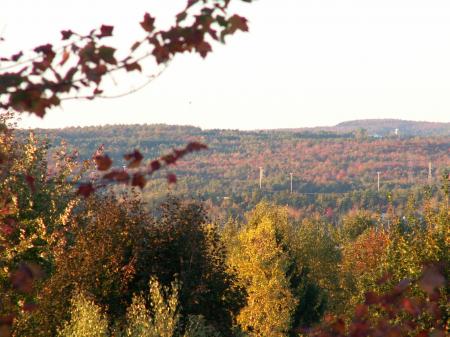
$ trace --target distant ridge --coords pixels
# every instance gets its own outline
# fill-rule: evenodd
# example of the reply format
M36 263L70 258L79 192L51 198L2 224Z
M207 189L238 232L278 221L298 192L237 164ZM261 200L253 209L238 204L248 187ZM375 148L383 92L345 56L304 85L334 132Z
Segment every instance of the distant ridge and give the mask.
M35 129L36 132L51 133L58 132L62 134L74 132L81 129L87 132L92 132L96 130L121 129L119 128L132 129L138 129L147 128L156 129L161 133L165 133L182 132L198 134L209 131L221 131L226 132L231 131L235 131L242 134L250 134L256 132L301 132L312 133L329 132L343 134L348 133L352 133L357 130L364 129L369 136L390 136L395 134L395 129L398 129L398 135L411 137L418 136L441 136L450 137L450 123L419 121L413 121L397 119L362 119L356 120L345 121L333 126L325 126L292 128L249 130L248 131L215 128L213 129L204 129L190 125L147 124L125 124L77 127L71 126L62 128L48 129Z
M330 127L318 127L297 129L297 130L308 131L350 132L359 129L364 129L371 135L375 135L386 136L394 134L396 128L399 134L405 136L450 136L450 123L429 122L423 121L414 121L395 119L363 119L361 120L356 120L346 121Z

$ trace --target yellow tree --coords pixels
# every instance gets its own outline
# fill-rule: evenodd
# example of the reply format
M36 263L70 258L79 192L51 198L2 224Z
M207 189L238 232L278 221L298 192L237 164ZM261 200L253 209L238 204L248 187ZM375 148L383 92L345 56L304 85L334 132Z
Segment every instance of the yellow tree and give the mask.
M323 303L319 298L317 288L310 285L307 281L306 276L296 262L291 239L293 238L294 229L288 221L287 213L283 209L262 203L258 205L249 217L247 225L238 233L234 248L230 252L229 260L231 267L235 268L240 279L248 294L246 306L239 313L237 319L243 330L251 336L266 337L280 337L290 335L297 326L306 322L305 317L311 317L318 318L323 310Z

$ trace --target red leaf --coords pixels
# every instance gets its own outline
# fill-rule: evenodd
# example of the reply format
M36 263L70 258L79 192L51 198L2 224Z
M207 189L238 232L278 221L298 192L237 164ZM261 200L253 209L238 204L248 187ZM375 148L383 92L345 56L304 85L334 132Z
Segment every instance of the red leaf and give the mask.
M105 46L101 46L98 51L99 57L107 63L112 64L117 64L117 61L114 56L116 49L111 47Z
M367 306L363 304L360 304L355 307L355 317L359 319L363 318L363 317L367 316L368 312L368 310Z
M42 53L46 55L48 55L52 53L54 53L52 48L54 47L50 44L44 44L46 45L42 45L35 48L34 51L38 53Z
M405 298L403 298L401 304L404 310L411 314L415 316L420 314L420 310L416 303L411 299Z
M15 62L17 61L23 56L23 52L21 50L19 53L15 54L11 57L11 60Z
M35 190L35 181L34 177L30 176L31 175L27 175L26 174L25 179L28 185L32 192L36 191Z
M81 195L86 198L90 196L95 190L95 189L91 183L84 183L79 186L77 192L78 195Z
M167 180L169 184L173 184L177 182L177 179L175 174L171 173L167 175Z
M142 70L141 66L136 62L132 62L134 63L129 63L125 64L125 69L129 72L135 70L137 70L141 72Z
M7 236L11 235L15 230L16 228L16 223L14 219L8 218L3 221L5 222L0 225L0 231Z
M28 312L35 311L37 308L38 307L37 304L33 303L25 303L22 308L24 311Z
M197 45L196 46L196 51L204 58L206 57L208 53L212 51L211 45L207 42L205 41L203 41Z
M114 34L112 34L114 27L109 25L102 25L100 29L100 33L99 37L104 37L111 36Z
M69 58L70 57L70 53L65 49L63 52L61 61L60 61L59 65L61 65L61 66L65 64Z
M43 276L42 269L41 271L40 267L34 264L22 264L18 269L11 274L10 278L11 284L12 282L13 287L22 292L27 293L31 292L33 286L33 282Z
M115 170L111 172L104 175L103 178L103 179L108 180L120 182L124 183L128 183L128 182L130 178L129 174L126 171L122 170Z
M93 93L95 95L101 95L103 92L104 91L98 88L96 88Z
M247 19L238 15L234 15L228 19L229 27L229 33L232 34L239 30L247 32L249 30L247 22Z
M170 54L167 48L160 46L155 46L155 47L152 52L152 53L155 57L158 64L165 62L169 59L170 55Z
M186 8L188 8L192 6L198 2L200 0L188 0L188 2Z
M124 159L131 162L126 166L129 168L135 168L139 166L143 158L142 154L137 150L134 151L134 152L124 155Z
M420 287L426 292L430 295L434 292L434 290L445 285L446 283L445 277L443 276L438 267L434 265L431 265L426 267L423 273L423 275L420 281L419 282Z
M208 146L199 142L191 142L186 146L186 150L189 152L198 151L205 149L208 149Z
M66 40L70 38L73 34L74 33L70 30L64 30L62 31L61 32L62 36L62 40Z
M141 44L142 43L138 41L134 43L131 48L131 51L135 51Z
M344 334L345 332L345 324L343 320L341 319L339 319L331 325L331 327L335 333Z
M142 22L140 22L141 27L146 31L150 33L151 32L153 31L155 27L154 26L155 19L152 17L147 13L145 13L144 18Z
M142 189L144 188L146 184L146 180L144 176L140 173L137 173L133 175L131 185L133 186L137 186L141 188Z
M380 298L376 293L372 292L367 292L365 295L365 304L370 305L375 304L379 302Z
M160 169L161 167L161 165L159 161L157 160L155 160L151 162L150 165L152 171L156 171Z
M97 168L99 171L103 171L107 170L111 167L112 163L112 160L106 155L98 155L94 157L94 160L97 166Z
M15 316L14 314L10 314L6 316L0 316L0 326L3 325L12 325L12 324L14 320Z
M168 155L163 156L161 159L168 165L174 164L177 160L178 158L172 154L168 154Z
M185 20L186 16L187 18L187 13L184 11L176 15L176 19L177 23L181 22L181 21Z

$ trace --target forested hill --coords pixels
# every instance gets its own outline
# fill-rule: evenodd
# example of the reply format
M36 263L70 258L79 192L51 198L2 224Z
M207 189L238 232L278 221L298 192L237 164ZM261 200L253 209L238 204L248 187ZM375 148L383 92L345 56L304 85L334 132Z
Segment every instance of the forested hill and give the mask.
M181 147L193 140L207 144L209 149L183 159L173 169L178 178L178 184L169 188L162 173L152 178L143 193L148 200L156 200L165 196L170 188L171 193L201 198L219 207L225 200L235 208L252 208L260 199L268 199L274 202L302 207L309 205L318 205L317 198L326 207L349 209L357 204L362 207L373 207L380 204L380 198L385 201L387 192L394 193L437 183L445 170L450 168L450 135L434 137L408 137L404 135L381 137L360 130L341 132L321 131L265 130L261 131L207 130L189 126L147 125L120 125L114 126L35 130L37 134L46 135L55 147L64 139L70 148L79 150L80 159L90 158L100 145L104 144L106 153L114 160L114 165L121 167L124 163L123 154L138 148L148 160L165 154L173 148ZM377 192L377 172L380 172L380 193ZM260 166L263 170L262 187L259 186ZM428 177L430 162L432 166L430 181ZM292 194L291 189L290 173L292 173Z
M395 129L397 129L398 134L404 136L450 136L450 123L443 123L419 121L413 121L394 119L366 119L364 120L356 120L343 122L331 127L318 127L309 129L314 131L349 132L360 129L364 129L370 135L388 136L395 135ZM307 131L308 129L298 129L301 130Z

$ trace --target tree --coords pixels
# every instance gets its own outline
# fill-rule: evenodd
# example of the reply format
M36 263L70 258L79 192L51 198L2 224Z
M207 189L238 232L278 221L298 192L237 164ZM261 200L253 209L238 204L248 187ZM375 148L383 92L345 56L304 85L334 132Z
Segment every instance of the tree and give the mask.
M108 320L102 312L100 307L91 300L83 293L80 293L74 293L71 302L70 321L65 322L62 328L58 332L59 337L108 337Z
M341 260L341 254L338 240L336 238L335 230L332 225L328 224L317 218L305 218L301 223L296 231L294 238L295 242L294 247L298 263L306 270L308 270L308 277L326 293L327 305L327 309L333 309L339 303L339 299L337 295L339 292L339 282L338 267Z
M240 311L237 319L242 328L251 336L283 336L294 335L296 328L313 323L319 319L324 309L324 302L319 290L316 286L309 281L306 271L302 266L297 264L293 245L294 229L288 221L286 212L278 208L261 202L250 215L248 222L238 234L238 239L234 249L230 253L230 263L236 270L240 279L248 294L246 306Z
M73 172L77 166L74 154L68 153L65 148L58 149L51 158L46 143L30 134L27 139L21 140L12 132L1 137L1 149L9 151L10 158L3 168L0 178L0 202L1 206L0 219L0 240L2 247L0 251L0 285L3 306L0 310L0 314L12 313L35 304L35 289L32 282L52 272L54 267L54 252L59 243L59 239L67 228L67 217L78 202L78 198L72 193L72 185L67 181L78 176ZM7 170L6 174L3 169Z
M234 317L242 306L244 301L244 294L242 289L238 286L235 273L227 267L225 247L221 241L216 227L208 223L203 207L199 204L194 202L182 202L178 199L170 198L159 209L160 216L156 219L151 235L152 248L146 250L145 254L138 264L136 278L140 283L145 282L150 273L157 276L162 284L168 286L176 277L180 282L179 301L180 302L183 325L189 315L202 315L208 324L213 326L226 336L230 335L234 323ZM138 284L135 289L140 289Z
M144 245L148 243L148 227L152 220L144 211L141 204L133 197L123 198L120 203L114 196L109 195L101 197L93 197L85 200L71 216L67 224L67 230L58 241L58 245L54 251L54 268L49 277L39 289L37 296L39 306L30 315L26 323L20 326L22 335L45 336L54 335L62 322L69 319L70 299L74 291L78 290L90 295L95 302L105 309L110 319L115 320L125 315L126 308L131 300L132 295L137 291L130 284L134 280L136 264L142 256L141 250Z

